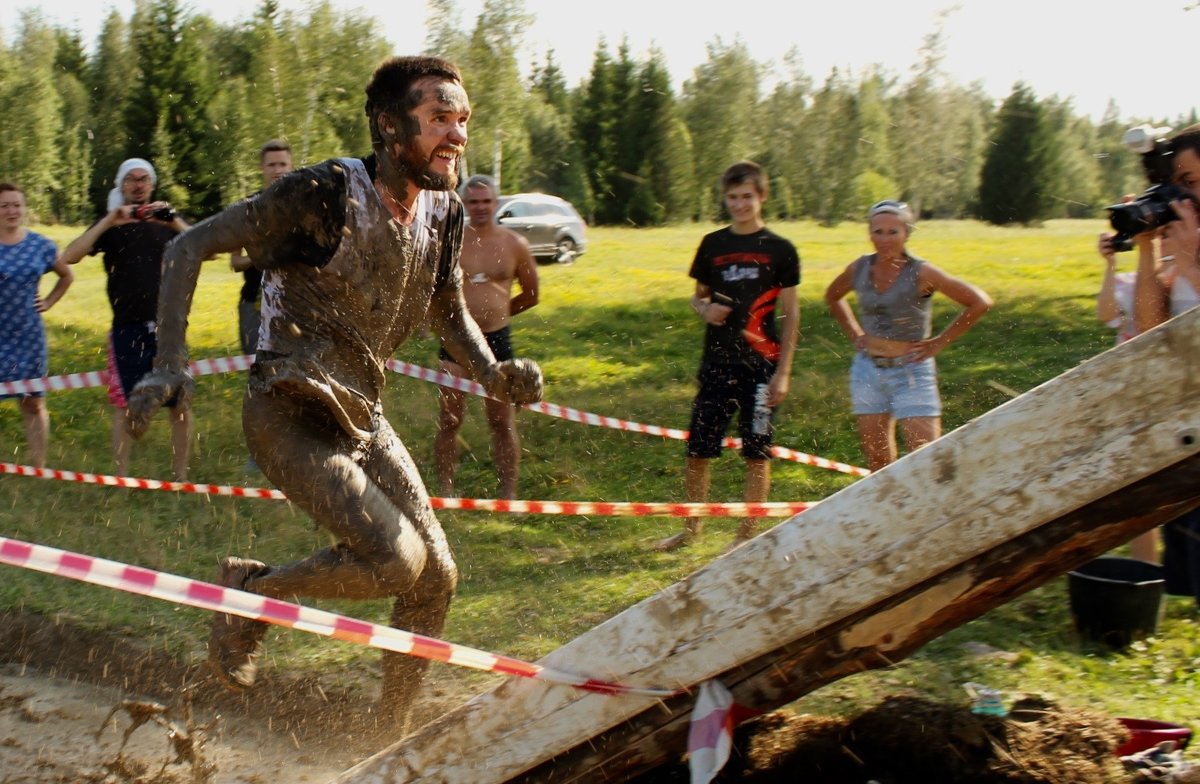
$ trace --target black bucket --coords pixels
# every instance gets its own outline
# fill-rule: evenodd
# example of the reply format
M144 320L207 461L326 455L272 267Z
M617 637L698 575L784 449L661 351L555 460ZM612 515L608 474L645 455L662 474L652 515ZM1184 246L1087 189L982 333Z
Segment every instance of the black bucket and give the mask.
M1156 632L1161 615L1165 585L1163 569L1160 565L1135 559L1105 556L1084 565L1068 574L1070 607L1079 633L1086 638L1119 649L1128 646L1130 642Z

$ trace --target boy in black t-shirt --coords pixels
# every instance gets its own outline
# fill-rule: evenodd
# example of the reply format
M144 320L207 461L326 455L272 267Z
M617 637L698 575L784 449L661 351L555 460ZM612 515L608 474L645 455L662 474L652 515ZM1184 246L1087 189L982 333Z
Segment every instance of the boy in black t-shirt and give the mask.
M688 502L707 502L711 460L720 454L725 433L735 411L739 411L739 429L747 471L744 499L748 504L765 502L769 492L773 410L788 393L793 354L798 337L799 311L796 289L800 280L800 259L792 243L766 229L761 210L767 195L767 178L761 167L749 161L734 164L721 176L722 195L733 224L704 236L688 274L696 281L691 305L707 326L687 449L686 488ZM702 533L700 518L689 518L682 531L657 543L654 548L663 552L685 545ZM730 550L755 536L757 518L745 517Z

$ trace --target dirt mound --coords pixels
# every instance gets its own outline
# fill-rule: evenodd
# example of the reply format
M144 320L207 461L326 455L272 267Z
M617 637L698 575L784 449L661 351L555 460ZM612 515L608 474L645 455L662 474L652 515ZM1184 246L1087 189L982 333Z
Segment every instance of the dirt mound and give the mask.
M1095 712L1065 708L1033 695L1016 701L1008 717L979 716L964 706L947 705L912 696L894 696L850 720L777 712L743 724L736 732L734 754L716 781L725 782L832 784L960 784L965 781L974 784L1116 784L1132 781L1113 752L1129 735L1116 719ZM688 782L686 763L642 777L643 782Z

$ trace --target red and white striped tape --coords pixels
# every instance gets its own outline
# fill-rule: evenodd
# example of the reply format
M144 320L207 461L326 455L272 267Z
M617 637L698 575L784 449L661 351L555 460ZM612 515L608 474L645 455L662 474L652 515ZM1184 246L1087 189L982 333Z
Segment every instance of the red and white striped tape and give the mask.
M678 693L668 689L636 687L582 676L381 625L184 577L0 536L0 563L28 569L202 609L232 614L358 644L479 670L540 680L598 693L663 698Z
M22 476L141 490L155 490L210 495L282 500L286 500L285 494L278 490L266 488L252 488L147 479L50 469L41 469L31 466L0 462L0 474L10 474Z
M43 378L12 381L0 381L0 395L10 395L101 387L107 387L110 373L106 370L52 376ZM193 376L199 376L248 370L253 363L253 357L248 355L197 360L189 363L189 370Z
M543 401L523 406L529 410L573 422L606 428L659 436L676 440L687 440L689 431L644 424L596 414ZM16 394L86 388L107 385L108 371L89 372L18 381L0 382L0 394ZM390 358L386 364L387 368L400 374L448 387L477 396L489 397L483 387L477 382ZM867 469L775 445L771 454L780 459L864 477L870 473ZM252 355L198 360L188 364L193 377L248 370L253 363ZM722 445L728 448L741 448L741 439L725 438Z
M659 436L676 440L687 440L689 431L644 424L595 414L543 401L525 405L526 409L576 423ZM448 387L477 396L489 397L483 386L474 381L397 360L391 359L386 362L388 369L407 376ZM782 447L772 447L772 455L782 459L860 476L867 476L870 472L866 469ZM741 448L741 439L726 438L722 444L728 448Z
M430 504L436 509L555 515L640 516L706 517L713 516L744 517L787 517L806 511L817 502L711 503L584 502L490 499L444 498L433 497ZM6 474L125 488L260 499L286 500L286 495L277 489L243 487L168 481L76 472L5 463L0 463L0 474Z

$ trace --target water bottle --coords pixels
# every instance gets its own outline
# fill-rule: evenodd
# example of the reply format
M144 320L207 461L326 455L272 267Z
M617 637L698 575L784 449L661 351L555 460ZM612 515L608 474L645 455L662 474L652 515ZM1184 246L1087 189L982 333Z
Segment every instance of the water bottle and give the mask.
M1006 716L1008 712L1003 701L1001 692L978 683L968 682L963 686L974 699L970 712L979 715L1002 717Z

